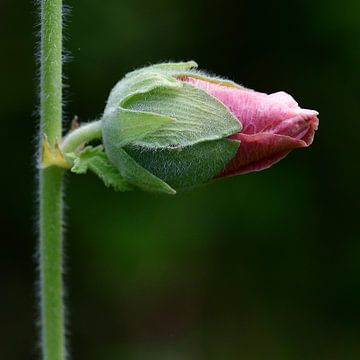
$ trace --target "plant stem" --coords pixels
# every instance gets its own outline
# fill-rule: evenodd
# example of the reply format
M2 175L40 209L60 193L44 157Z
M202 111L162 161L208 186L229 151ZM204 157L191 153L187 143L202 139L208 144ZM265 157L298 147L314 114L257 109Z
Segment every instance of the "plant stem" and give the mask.
M65 360L65 354L64 313L63 298L62 269L63 246L62 245L62 181L63 169L52 166L41 171L40 184L40 244L39 248L40 256L40 296L41 318L41 338L42 356L43 360Z
M90 122L70 132L64 139L61 145L61 150L65 153L75 151L81 144L86 143L97 138L101 138L102 135L101 120Z
M51 167L40 170L39 183L39 236L39 255L41 338L42 356L43 360L62 360L66 359L65 342L62 267L63 256L62 221L63 212L62 193L63 170L53 166ZM56 141L61 139L62 131L62 0L41 0L41 43L40 66L40 86L41 90L40 99L40 140L45 133L52 149Z

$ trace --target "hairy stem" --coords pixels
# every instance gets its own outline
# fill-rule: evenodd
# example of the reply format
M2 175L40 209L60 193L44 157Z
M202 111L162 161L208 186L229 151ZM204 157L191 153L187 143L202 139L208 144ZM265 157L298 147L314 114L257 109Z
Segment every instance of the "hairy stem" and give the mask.
M89 122L70 132L64 139L61 145L61 149L64 153L71 152L75 151L79 146L90 141L102 137L101 119L97 121Z
M62 267L63 256L62 221L63 212L62 193L63 170L53 166L39 171L39 232L40 236L39 243L40 308L41 344L43 360L62 360L66 358L65 342ZM56 142L61 139L62 131L62 0L41 0L41 43L40 66L40 113L41 117L40 124L40 140L45 133L52 149Z

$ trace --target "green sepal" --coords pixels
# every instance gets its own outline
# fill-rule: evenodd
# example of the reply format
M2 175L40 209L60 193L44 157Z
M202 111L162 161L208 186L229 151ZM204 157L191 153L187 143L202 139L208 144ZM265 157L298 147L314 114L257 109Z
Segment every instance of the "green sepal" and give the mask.
M139 139L132 142L133 145L148 148L154 148L183 147L192 145L201 142L224 138L240 131L241 129L241 124L228 109L227 107L206 92L188 84L184 83L181 88L157 88L144 94L134 94L126 99L124 106L128 109L134 111L148 112L170 117L175 120L168 125L163 126L157 130Z
M171 125L175 120L167 116L153 113L130 110L122 108L120 108L116 111L108 114L103 122L103 135L105 143L110 144L116 144L116 147L120 147L139 141L143 138L159 129L165 125Z
M118 170L123 178L130 183L135 186L145 191L168 194L173 195L177 192L165 182L156 176L151 173L139 164L128 154L126 150L122 148L113 147L109 153L110 159L115 166Z
M224 168L231 160L235 155L238 149L240 142L236 140L223 139L201 143L180 149L168 149L153 151L150 150L146 151L136 148L130 146L126 148L127 153L140 165L147 169L151 173L160 178L172 187L177 190L189 188L200 185L207 182L222 172Z
M96 174L104 183L108 187L113 187L117 191L126 191L131 190L131 186L126 181L120 174L118 170L112 165L103 149L102 145L96 147L88 146L83 149L80 153L69 153L65 154L68 159L72 160L73 164L71 168L71 172L78 174L85 174L89 170Z
M184 85L174 78L165 74L157 73L152 71L148 71L136 74L132 76L127 76L116 85L111 92L102 119L103 136L105 144L111 144L111 146L121 147L129 143L142 138L148 134L157 130L164 125L170 124L175 121L169 116L146 111L126 109L126 102L135 95L145 94L154 89L159 88L180 88Z
M140 69L133 72L129 73L129 75L142 71L147 70L159 70L163 73L179 78L184 77L191 77L221 85L231 87L244 88L244 87L232 81L197 69L198 66L196 62L193 61L172 63L170 62L151 65L145 68Z
M162 72L153 70L149 68L144 69L138 70L127 74L124 78L117 83L111 91L104 112L104 118L111 113L122 107L127 98L131 98L132 95L137 94L144 94L156 88L182 88L182 83L172 76Z
M140 71L144 69L159 70L164 73L177 76L177 75L185 73L197 68L198 64L194 61L189 61L185 62L179 62L175 63L169 62L162 63L150 65L149 67L134 71Z

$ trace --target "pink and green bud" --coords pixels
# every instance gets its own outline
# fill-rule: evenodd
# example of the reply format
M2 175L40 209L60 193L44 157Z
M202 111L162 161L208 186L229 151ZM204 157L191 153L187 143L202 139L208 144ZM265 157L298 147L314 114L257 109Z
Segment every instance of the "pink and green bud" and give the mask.
M300 108L292 97L282 92L269 95L246 89L233 82L210 76L197 70L194 62L186 63L168 63L150 66L130 73L115 86L109 97L102 120L103 139L106 153L113 164L128 183L147 191L174 193L180 189L193 187L219 177L234 175L267 168L285 156L294 148L305 147L311 144L318 123L317 112Z

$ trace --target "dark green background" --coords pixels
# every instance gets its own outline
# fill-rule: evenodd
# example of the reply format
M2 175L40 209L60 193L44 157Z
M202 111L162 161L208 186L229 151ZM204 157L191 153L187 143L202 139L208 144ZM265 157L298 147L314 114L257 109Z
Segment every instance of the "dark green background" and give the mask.
M163 60L195 60L204 68L261 91L271 92L284 90L292 94L301 106L320 111L320 128L310 149L296 151L270 170L223 180L197 190L173 197L159 196L138 192L116 193L106 188L93 176L68 176L66 190L66 254L67 307L70 320L71 350L74 359L185 360L354 360L360 358L360 245L359 228L360 40L360 2L356 0L250 1L201 1L80 0L69 2L73 9L68 17L66 48L71 59L65 67L66 83L65 129L75 113L83 122L100 116L110 89L126 72L142 65ZM1 169L0 336L0 358L6 360L36 359L35 247L36 207L34 156L37 122L36 69L34 57L36 11L32 1L0 0L0 51Z

